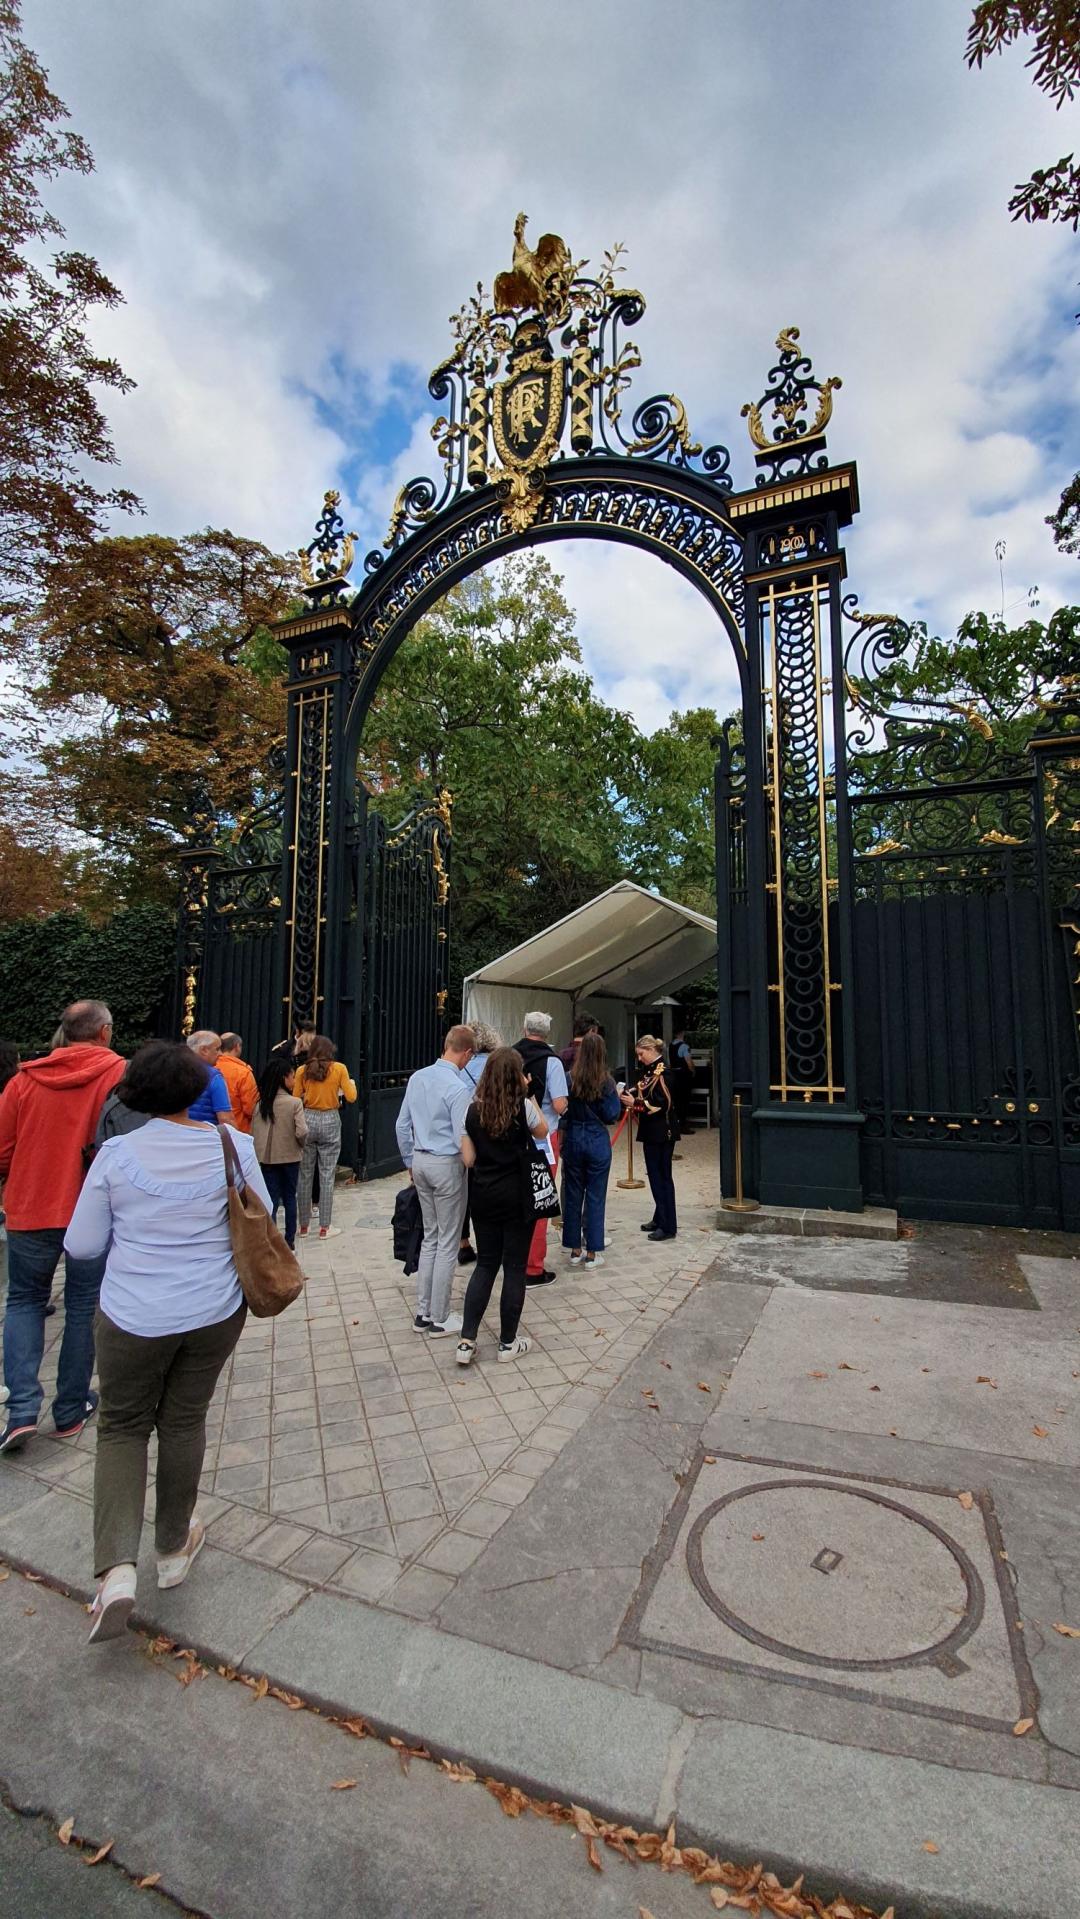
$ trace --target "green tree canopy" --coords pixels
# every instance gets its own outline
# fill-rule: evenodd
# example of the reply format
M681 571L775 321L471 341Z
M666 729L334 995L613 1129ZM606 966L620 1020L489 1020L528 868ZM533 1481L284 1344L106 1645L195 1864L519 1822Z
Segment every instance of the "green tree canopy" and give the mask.
M713 902L712 775L717 718L708 708L677 717L648 739L627 715L601 702L585 669L561 580L544 557L530 554L485 571L452 590L414 630L385 676L367 727L358 770L380 809L396 819L446 786L454 796L454 961L461 971L522 940L624 876L710 910Z
M1024 763L1027 742L1046 715L1067 706L1080 652L1080 607L1059 608L1047 624L1033 619L1014 627L984 613L971 613L962 621L956 642L932 636L921 622L908 629L909 643L872 683L851 678L849 688L869 721L897 715L883 734L878 727L872 749L856 755L850 769L853 781L866 787L886 786L898 779L905 785L931 784L948 773L949 740L963 743L966 729L981 742L977 765L982 776L992 777Z

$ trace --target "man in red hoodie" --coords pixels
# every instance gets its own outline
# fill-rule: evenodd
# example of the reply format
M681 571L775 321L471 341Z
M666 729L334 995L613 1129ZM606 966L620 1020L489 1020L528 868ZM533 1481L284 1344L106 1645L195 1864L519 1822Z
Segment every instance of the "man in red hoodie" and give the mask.
M44 1393L38 1377L43 1354L45 1313L66 1230L81 1188L101 1106L125 1070L125 1061L111 1049L112 1018L104 1003L83 999L66 1008L61 1025L62 1041L47 1057L24 1064L0 1095L0 1178L3 1182L8 1241L8 1292L3 1334L4 1376L8 1391L7 1424L0 1438L0 1451L18 1450L35 1430ZM56 1433L75 1437L96 1409L97 1397L89 1387L94 1361L93 1320L106 1260L65 1258L65 1320L53 1410Z

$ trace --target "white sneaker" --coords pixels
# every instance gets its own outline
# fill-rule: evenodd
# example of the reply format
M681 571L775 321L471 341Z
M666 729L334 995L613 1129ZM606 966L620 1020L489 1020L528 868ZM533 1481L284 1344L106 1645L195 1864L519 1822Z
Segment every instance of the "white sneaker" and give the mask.
M605 1237L604 1245L606 1249L608 1247L613 1243L612 1236L609 1235Z
M333 1225L320 1226L319 1233L319 1239L325 1239L340 1236L342 1229Z
M580 1266L583 1259L583 1253L579 1250L575 1252L571 1251L569 1258L569 1262L571 1266Z
M590 1269L604 1265L605 1261L604 1255L601 1251L597 1253L588 1255L584 1259L582 1263L586 1269Z
M158 1557L157 1565L157 1585L163 1591L177 1586L185 1580L193 1562L205 1542L205 1528L201 1523L193 1519L190 1527L187 1545L180 1553Z
M119 1637L127 1626L135 1604L136 1588L136 1569L134 1563L126 1562L113 1567L105 1576L98 1589L92 1608L92 1624L87 1643L97 1643Z
M463 1316L459 1314L450 1314L443 1323L433 1323L428 1336L432 1338L455 1336L461 1332L463 1325Z
M463 1339L458 1344L455 1356L457 1364L464 1367L471 1363L476 1351L476 1342Z
M498 1363L512 1362L524 1356L530 1349L530 1340L523 1336L519 1336L507 1346L500 1344L497 1356Z

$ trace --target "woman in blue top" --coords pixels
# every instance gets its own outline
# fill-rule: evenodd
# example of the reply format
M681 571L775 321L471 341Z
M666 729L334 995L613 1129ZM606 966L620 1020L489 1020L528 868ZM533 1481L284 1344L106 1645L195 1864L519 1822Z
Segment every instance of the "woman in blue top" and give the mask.
M563 1184L562 1188L563 1244L570 1252L570 1264L591 1267L603 1264L606 1193L611 1161L610 1126L620 1117L621 1103L608 1067L605 1043L597 1032L583 1036L569 1082L569 1104L561 1120Z

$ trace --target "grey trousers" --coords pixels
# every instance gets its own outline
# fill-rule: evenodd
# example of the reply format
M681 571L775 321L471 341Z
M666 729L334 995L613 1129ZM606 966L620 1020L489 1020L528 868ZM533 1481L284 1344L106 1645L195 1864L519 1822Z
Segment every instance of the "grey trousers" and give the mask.
M305 1112L307 1135L302 1151L298 1193L299 1226L306 1230L310 1223L315 1165L317 1159L319 1172L319 1209L320 1229L331 1225L336 1170L340 1157L342 1128L339 1110L309 1110Z
M445 1156L416 1152L412 1165L413 1182L420 1200L424 1234L417 1276L417 1313L441 1326L449 1314L452 1288L468 1191L466 1170L459 1154Z
M149 1438L156 1428L158 1436L156 1487L155 1543L159 1557L181 1551L186 1544L205 1453L207 1410L222 1369L234 1349L246 1318L246 1303L224 1321L178 1334L144 1337L121 1330L98 1308L95 1326L100 1393L94 1485L94 1570L99 1577L116 1565L137 1562L144 1512Z

